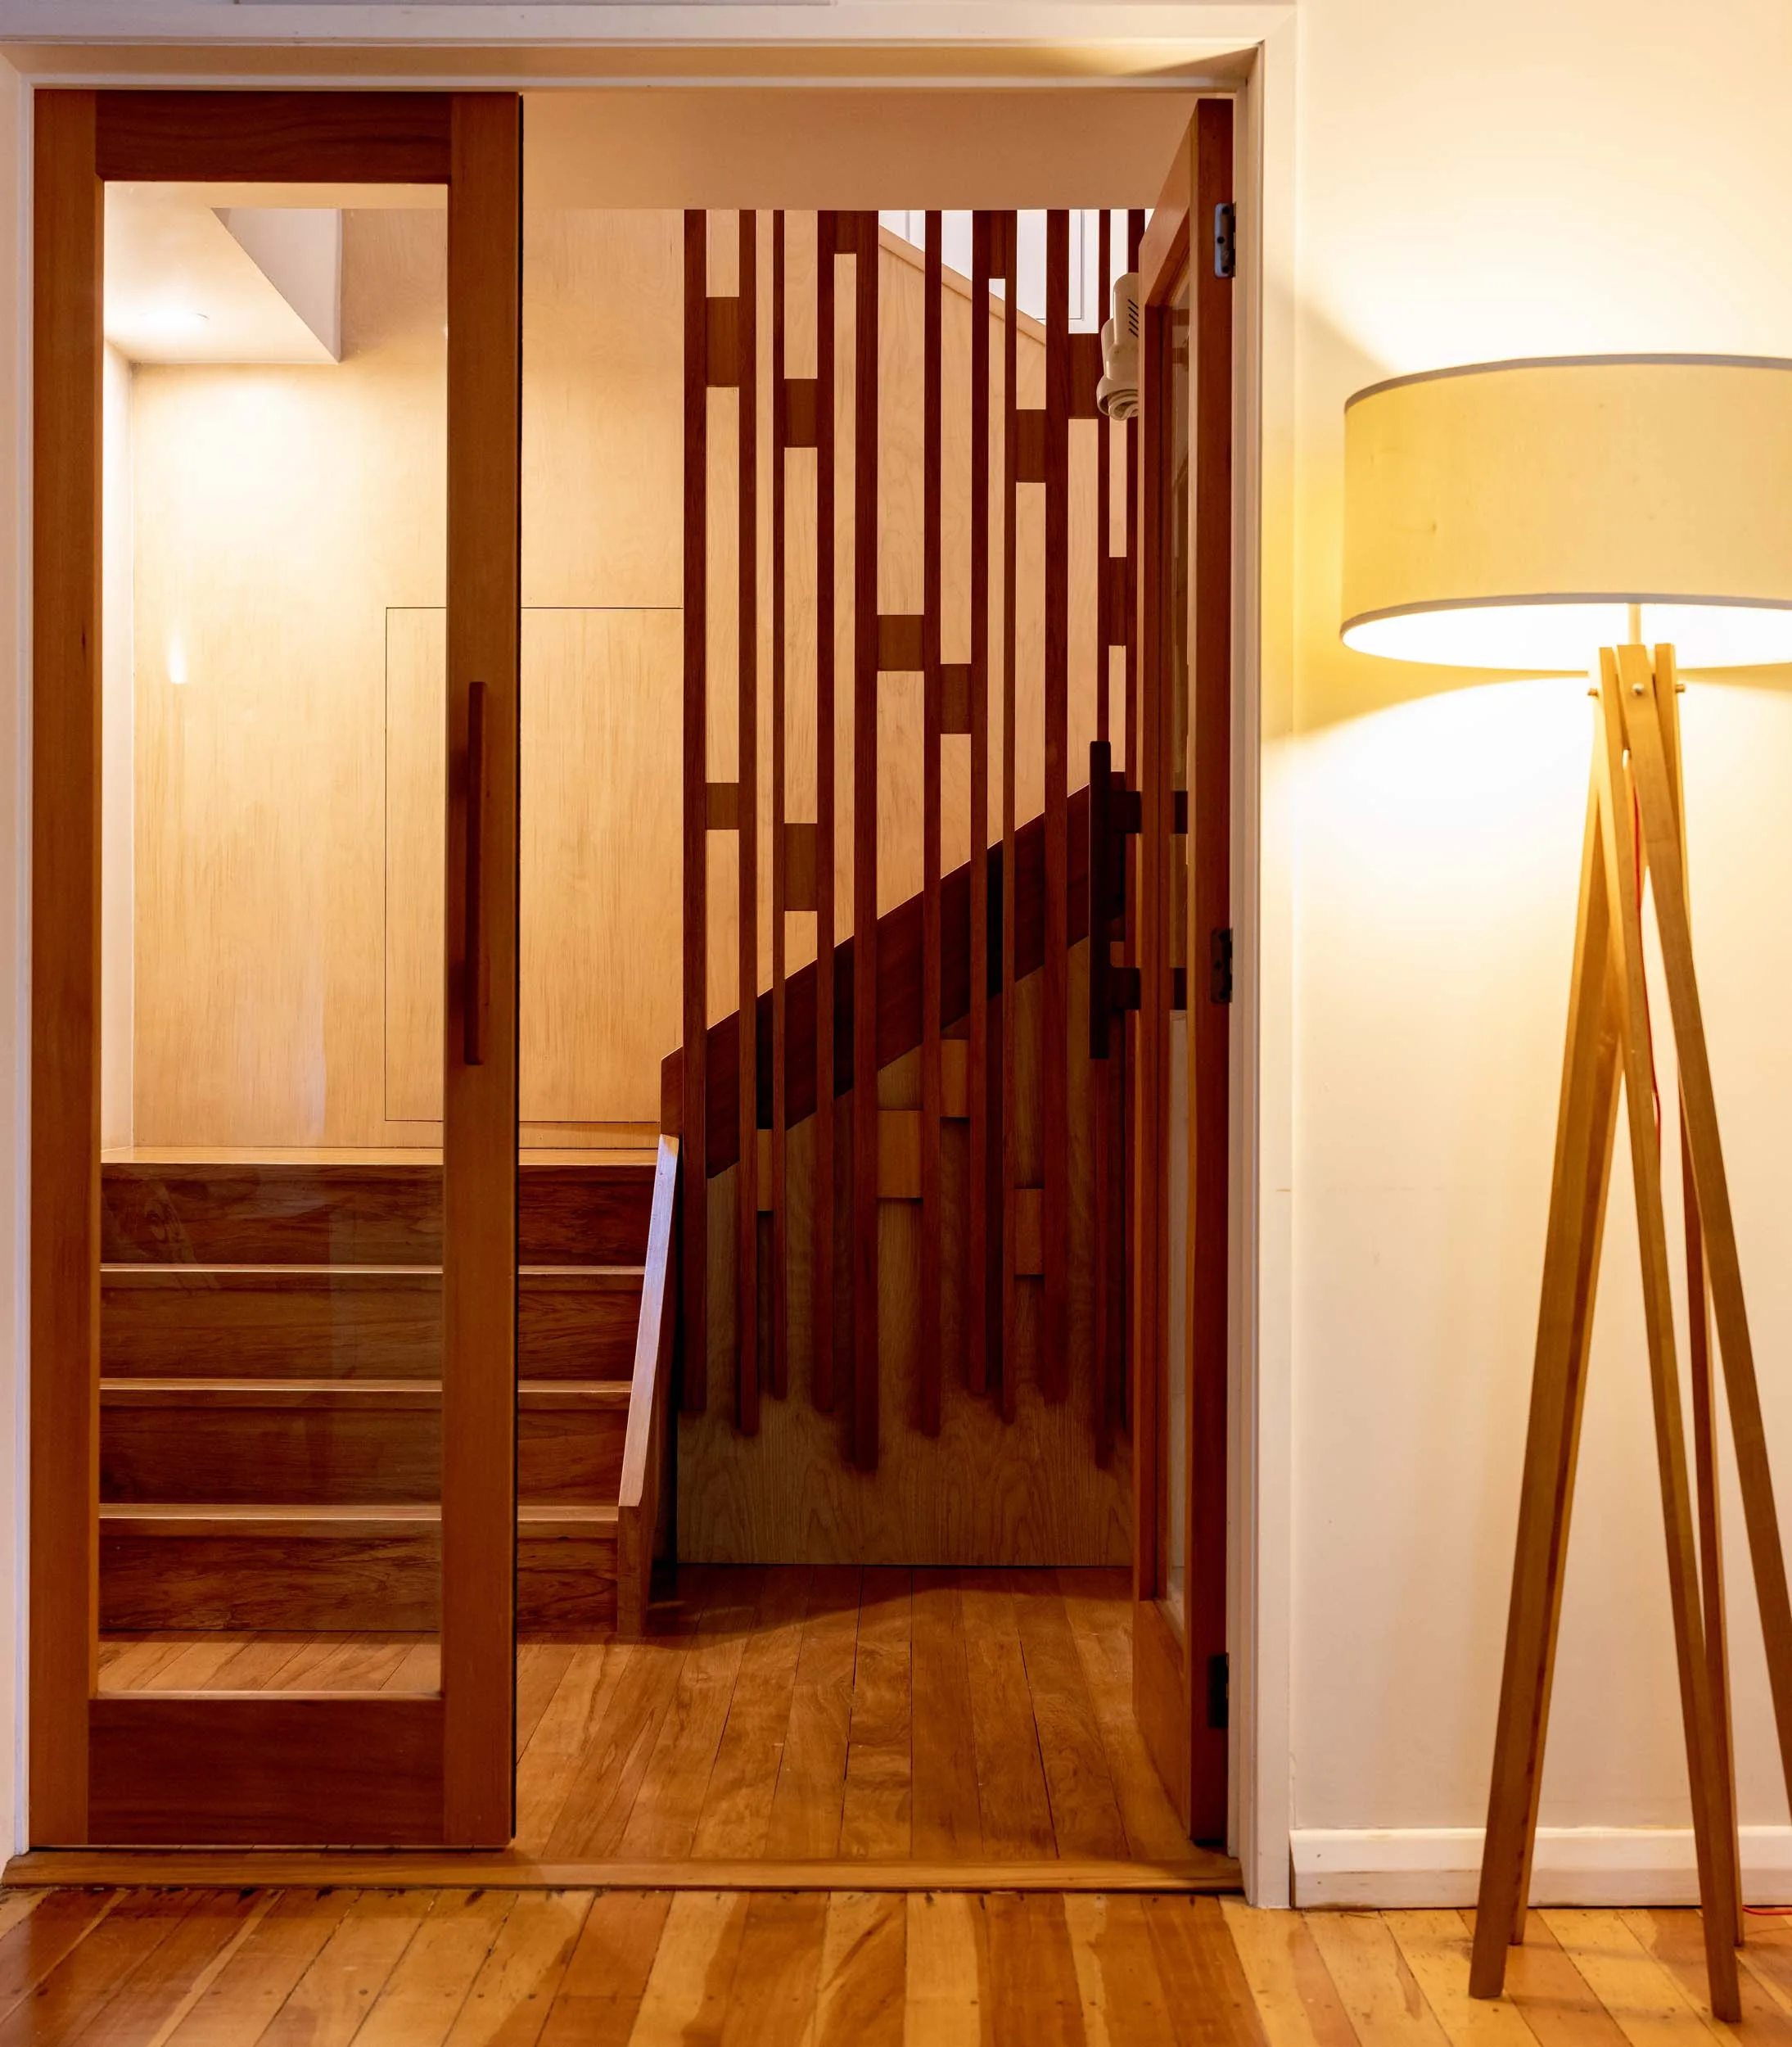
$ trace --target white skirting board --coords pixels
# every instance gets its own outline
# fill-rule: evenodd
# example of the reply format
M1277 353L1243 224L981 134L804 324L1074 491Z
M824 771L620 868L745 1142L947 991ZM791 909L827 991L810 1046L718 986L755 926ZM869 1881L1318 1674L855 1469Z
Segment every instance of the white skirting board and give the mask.
M1483 1836L1480 1828L1377 1829L1296 1828L1290 1836L1293 1904L1300 1908L1333 1906L1401 1907L1472 1906L1476 1896ZM1688 1828L1578 1828L1542 1827L1538 1829L1530 1902L1544 1905L1614 1906L1693 1905L1698 1901L1692 1834ZM1763 1905L1792 1903L1792 1826L1742 1827L1740 1839L1745 1902Z

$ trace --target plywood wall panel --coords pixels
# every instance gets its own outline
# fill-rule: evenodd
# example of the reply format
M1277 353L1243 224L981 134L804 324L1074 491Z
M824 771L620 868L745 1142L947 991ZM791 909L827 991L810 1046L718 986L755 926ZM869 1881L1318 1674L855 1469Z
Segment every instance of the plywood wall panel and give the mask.
M350 213L344 238L345 362L323 368L142 368L136 374L138 852L133 1136L139 1145L403 1144L432 1141L440 1111L441 644L445 534L445 215L408 210ZM678 217L575 211L530 215L526 237L524 456L525 644L525 898L585 847L564 886L524 913L523 1110L531 1121L654 1122L659 1059L676 1039L676 830L675 666L666 666L681 602ZM565 930L546 929L544 906L566 903Z
M438 760L442 586L443 215L409 210L350 214L345 234L345 362L327 368L146 368L137 373L138 787L135 1136L139 1144L399 1144L433 1141L440 992ZM525 846L523 1113L539 1122L650 1122L657 1115L659 1059L678 1041L676 612L682 598L679 215L531 211L526 242L524 540ZM881 601L892 610L920 607L922 285L919 255L885 237L880 257ZM949 279L942 314L942 657L968 659L970 294ZM814 453L789 457L786 623L788 815L815 816ZM879 687L880 757L891 784L878 838L881 907L919 888L923 707L919 677L887 676ZM1040 491L1019 491L1018 813L1043 803ZM733 676L738 520L731 459L711 477L711 672ZM711 836L711 1015L738 1004L735 847L724 833ZM788 373L815 368L813 218L788 220ZM941 865L968 856L968 743L952 734L941 743ZM1093 720L1092 624L1077 614L1071 626L1072 761ZM836 674L850 676L853 635L851 492L839 504ZM835 928L851 935L852 823L851 773L836 775ZM1073 430L1072 549L1080 564L1093 533L1094 468L1081 424ZM837 298L841 473L851 473L851 286ZM736 760L734 691L712 689L712 775L727 779ZM1017 343L1022 403L1044 400L1041 332L1023 317ZM712 215L711 290L735 288L734 215ZM731 456L738 395L711 393L712 443ZM852 692L836 689L835 762L852 760ZM814 959L815 919L788 920L788 970ZM570 865L563 933L532 899ZM761 888L761 983L769 987L770 892ZM761 664L769 662L769 541L764 544ZM169 680L177 645L189 681Z
M679 1035L678 812L667 794L679 782L679 614L676 612L525 611L523 645L521 1114L526 1120L575 1122L657 1116L659 1060Z
M657 1061L679 1034L678 810L664 794L679 774L679 614L675 610L626 611L526 608L522 622L522 861L521 1110L525 1122L653 1121L658 1112ZM440 1116L440 969L443 687L442 613L395 609L388 619L386 903L386 1112L395 1119Z
M140 368L134 377L137 570L137 905L134 1133L138 1144L374 1143L389 1136L382 1110L382 732L386 606L442 603L445 506L445 215L410 212L350 214L343 237L345 362L320 368Z
M523 605L675 608L682 602L682 491L675 486L682 435L682 233L677 213L530 210L525 219Z
M445 610L398 606L386 614L384 859L385 964L384 1114L390 1119L438 1123L442 1114L443 929L446 675Z

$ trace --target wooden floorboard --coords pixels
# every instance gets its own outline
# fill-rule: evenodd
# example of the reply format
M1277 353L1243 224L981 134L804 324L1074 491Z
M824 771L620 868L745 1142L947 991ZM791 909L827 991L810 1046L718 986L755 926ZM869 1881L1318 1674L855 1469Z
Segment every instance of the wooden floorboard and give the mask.
M1028 1889L873 1891L566 1887L522 1891L463 1884L434 1890L336 1889L0 1891L0 2041L75 2040L138 2047L464 2047L499 2041L551 2047L644 2047L688 2040L731 2047L1708 2047L1713 2035L1778 2043L1792 2033L1785 1973L1792 1936L1781 1923L1750 1915L1741 2025L1717 2027L1704 1997L1699 1916L1691 1911L1537 1911L1510 1962L1506 1998L1486 2004L1468 2000L1469 1922L1457 1911L1263 1913L1230 1898Z
M1184 1837L1131 1719L1131 1599L1125 1572L688 1566L653 1609L648 1638L625 1644L603 1633L523 1642L517 1651L517 1835L509 1859L489 1865L656 1871L679 1863L789 1864L808 1889L817 1864L1010 1867L1036 1861L1099 1873L1140 1864L1179 1882L1231 1869L1222 1857L1203 1856ZM317 1637L183 1632L103 1643L104 1690L431 1689L439 1668L434 1637L361 1634ZM355 1882L354 1858L331 1865Z

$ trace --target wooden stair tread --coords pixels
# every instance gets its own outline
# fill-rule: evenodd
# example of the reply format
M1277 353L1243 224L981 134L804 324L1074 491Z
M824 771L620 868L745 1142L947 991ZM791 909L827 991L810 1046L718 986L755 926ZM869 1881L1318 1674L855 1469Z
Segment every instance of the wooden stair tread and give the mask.
M225 1379L165 1377L102 1379L100 1390L102 1408L201 1408L357 1409L435 1411L440 1404L440 1381L404 1379L351 1378L314 1379ZM524 1410L627 1412L631 1389L627 1380L526 1380L518 1383L518 1406Z
M267 1537L349 1539L433 1533L440 1525L440 1507L437 1503L382 1505L214 1505L102 1502L97 1510L102 1534L182 1539ZM613 1539L619 1515L616 1505L601 1504L518 1505L518 1537Z
M199 1279L231 1283L269 1281L285 1290L299 1290L294 1282L320 1281L331 1285L358 1281L439 1282L444 1269L439 1265L416 1264L217 1263L172 1262L103 1263L101 1267L102 1284L164 1286ZM645 1269L639 1264L579 1264L519 1265L519 1281L535 1283L530 1291L544 1288L585 1291L625 1290L639 1286Z
M436 1266L442 1258L443 1169L433 1163L368 1164L303 1156L280 1160L199 1159L105 1164L101 1174L102 1248L106 1263L319 1264L337 1258L362 1265ZM520 1168L518 1214L521 1261L527 1265L633 1263L644 1247L652 1182L652 1165L634 1159L624 1164L571 1159Z
M196 1171L242 1166L369 1168L411 1168L419 1171L440 1171L443 1155L436 1147L274 1146L106 1146L102 1152L102 1165L153 1168L164 1172L184 1168ZM652 1173L656 1154L652 1146L612 1146L519 1148L519 1167L525 1173L607 1165Z

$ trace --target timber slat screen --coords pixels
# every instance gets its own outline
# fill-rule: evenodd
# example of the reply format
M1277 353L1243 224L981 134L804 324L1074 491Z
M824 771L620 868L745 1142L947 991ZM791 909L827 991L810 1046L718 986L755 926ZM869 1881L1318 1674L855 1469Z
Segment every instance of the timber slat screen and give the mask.
M1118 837L1087 894L1081 758L1108 743L1116 789L1135 789L1137 429L1101 418L1099 323L1141 235L1144 215L1070 215L971 214L966 270L946 262L948 215L927 213L916 246L861 212L685 215L684 1054L667 1097L694 1168L684 1207L683 1409L695 1416L731 1381L735 1426L755 1433L763 1399L801 1395L840 1417L844 1453L869 1471L890 1426L939 1434L948 1376L1013 1418L1023 1377L1048 1401L1085 1400L1104 1457L1126 1418L1124 1123L1127 1033L1085 1028L1086 932L1133 948L1126 914L1133 863ZM887 1353L896 1291L919 1298L919 1325L901 1413ZM1022 309L1022 242L1041 225L1045 319ZM891 1204L916 1204L916 1248L887 1271ZM1099 1000L1123 1001L1124 969L1094 976ZM1125 798L1097 811L1125 832Z

